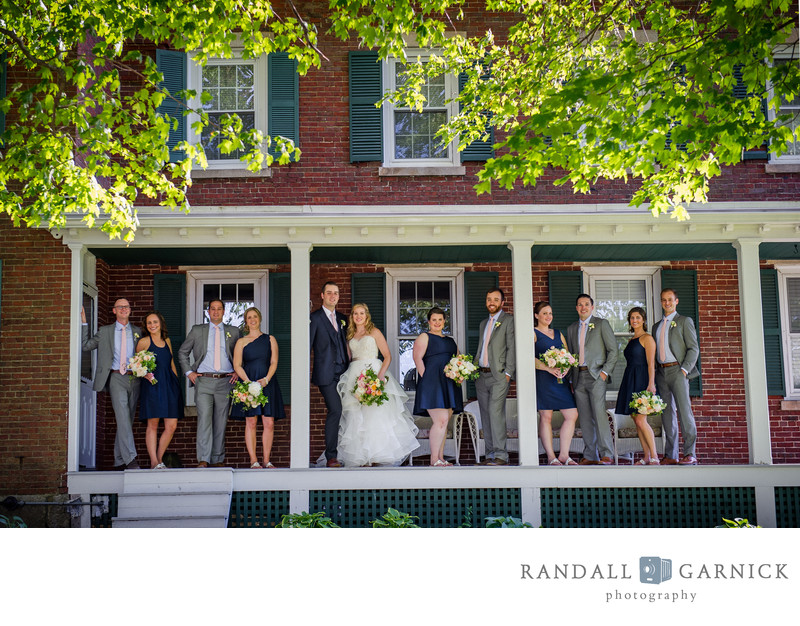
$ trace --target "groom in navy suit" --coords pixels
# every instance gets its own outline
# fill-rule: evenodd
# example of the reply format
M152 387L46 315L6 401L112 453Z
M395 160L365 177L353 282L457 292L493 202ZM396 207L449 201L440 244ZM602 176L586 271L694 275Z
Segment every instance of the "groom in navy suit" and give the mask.
M314 364L311 380L319 389L323 396L327 409L325 436L327 467L342 467L341 462L337 458L337 454L339 425L342 411L342 403L337 388L340 377L348 367L349 361L346 341L347 317L335 310L339 297L339 289L337 284L329 281L323 285L321 295L323 305L310 314L310 344L314 354Z

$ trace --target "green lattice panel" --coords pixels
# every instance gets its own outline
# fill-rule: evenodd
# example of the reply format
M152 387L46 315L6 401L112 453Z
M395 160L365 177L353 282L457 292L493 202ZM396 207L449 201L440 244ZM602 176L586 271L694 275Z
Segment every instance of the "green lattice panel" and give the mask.
M775 495L777 526L780 528L796 528L800 527L800 487L775 487Z
M745 517L755 524L756 508L754 489L747 487L721 487L717 488L643 488L541 489L542 526L547 527L624 528L657 528L661 527L678 528L714 527L722 523L722 518Z
M271 528L280 522L282 515L289 513L289 491L241 491L232 493L231 505L228 528L261 527Z
M117 516L118 512L118 494L112 493L114 494L92 494L90 497L90 501L96 498L107 497L108 499L108 512L96 517L94 516L91 517L91 528L112 528L112 518ZM94 507L90 507L93 511L98 509Z
M490 516L507 516L520 517L520 493L518 489L420 489L416 490L319 490L310 492L309 507L310 512L324 511L338 526L352 528L369 527L371 521L385 514L390 507L418 517L417 524L422 527L433 528L460 527L464 522L471 508L471 525L478 527L484 526L484 518Z

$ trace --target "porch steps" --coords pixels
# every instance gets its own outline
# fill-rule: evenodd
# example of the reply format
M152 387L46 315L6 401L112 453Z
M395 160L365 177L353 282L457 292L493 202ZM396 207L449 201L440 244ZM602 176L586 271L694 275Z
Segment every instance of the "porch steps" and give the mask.
M123 490L118 496L118 515L112 519L112 528L133 528L223 528L227 526L233 488L233 471L229 468L205 468L200 469L138 470L125 470L123 482Z

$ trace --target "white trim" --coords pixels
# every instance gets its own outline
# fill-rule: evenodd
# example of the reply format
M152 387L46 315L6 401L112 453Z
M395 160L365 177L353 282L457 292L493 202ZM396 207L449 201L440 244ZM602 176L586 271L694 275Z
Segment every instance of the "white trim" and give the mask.
M775 264L774 267L778 273L779 312L781 324L781 340L783 352L783 362L785 393L785 400L800 400L800 388L795 389L793 381L793 373L791 353L791 338L789 305L786 284L786 278L800 278L800 264L786 263L784 264Z
M436 168L460 166L460 157L457 147L457 143L454 139L447 147L448 154L447 158L411 159L396 159L394 155L395 147L394 114L397 109L407 109L403 106L387 100L382 108L384 153L383 171L391 171L395 168ZM446 74L444 78L445 82L445 103L443 107L435 107L435 109L445 109L448 122L458 113L458 77L452 74ZM383 92L393 92L395 88L395 68L398 63L403 64L403 60L393 57L383 61ZM407 63L424 62L435 52L421 49L408 49L406 53Z
M234 54L233 58L223 58L211 57L206 63L206 67L214 65L253 64L254 77L255 117L255 128L260 130L265 137L268 133L268 107L267 103L268 93L268 68L267 57L263 56L253 59L246 59L242 57L242 48L236 45L233 49ZM201 102L202 84L202 67L194 61L196 53L188 53L187 58L187 89L195 91L197 95L188 101L189 108L194 109L202 108ZM195 164L192 169L201 172L207 172L211 170L246 170L247 164L239 159L220 159L214 160L208 159L208 169L204 170ZM198 114L190 113L186 118L187 142L191 144L199 144L202 138L195 131L193 125L200 120Z

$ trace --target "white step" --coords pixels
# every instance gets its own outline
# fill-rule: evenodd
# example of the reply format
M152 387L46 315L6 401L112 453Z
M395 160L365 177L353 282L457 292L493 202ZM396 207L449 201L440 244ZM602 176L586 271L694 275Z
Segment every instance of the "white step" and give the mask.
M191 492L232 491L233 485L233 470L229 468L206 468L200 469L133 470L124 471L123 488L125 493L168 493Z
M227 516L230 509L231 495L228 491L211 491L209 492L182 492L174 494L164 493L125 493L120 495L118 503L118 516L123 517L169 517L203 515Z
M197 516L177 517L118 517L112 518L112 526L115 528L227 528L227 518L218 516Z

